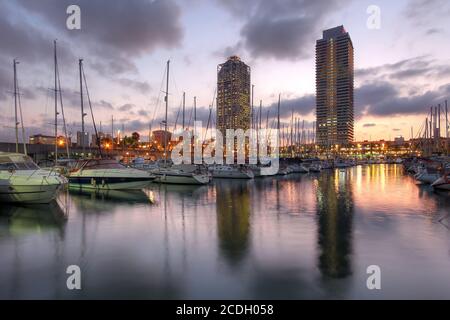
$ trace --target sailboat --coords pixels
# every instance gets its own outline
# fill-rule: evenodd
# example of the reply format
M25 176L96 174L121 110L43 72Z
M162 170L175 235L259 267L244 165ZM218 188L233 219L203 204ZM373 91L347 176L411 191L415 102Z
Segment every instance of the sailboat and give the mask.
M168 166L167 133L168 107L169 85L169 79L170 60L167 61L166 77L165 108L165 120L164 155L164 161L163 166L151 171L156 175L155 182L169 184L183 184L202 185L210 183L210 175L199 170L192 171L190 170L185 170L181 167Z
M155 179L155 176L148 172L141 170L126 167L115 160L107 159L102 159L101 145L98 136L90 98L83 67L83 60L79 59L80 81L80 87L83 88L83 79L86 90L86 93L90 109L100 155L99 159L90 159L79 161L76 165L74 169L70 171L68 177L71 189L86 190L120 190L141 189L147 186L151 181ZM83 94L81 94L81 100L83 104ZM81 115L84 117L84 110Z
M49 203L55 199L59 191L68 181L56 172L43 170L39 168L27 154L25 135L20 98L19 87L17 77L17 67L18 61L13 60L14 74L14 93L16 141L16 153L0 152L0 202L6 202L26 204L45 203ZM18 106L20 111L23 139L23 148L24 154L19 154L18 141Z

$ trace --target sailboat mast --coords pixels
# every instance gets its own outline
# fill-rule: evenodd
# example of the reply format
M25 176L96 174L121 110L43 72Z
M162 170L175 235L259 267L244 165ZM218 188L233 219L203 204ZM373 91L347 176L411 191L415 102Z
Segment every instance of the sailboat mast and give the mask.
M197 102L197 98L198 97L194 96L194 129L195 127L195 123L197 120L197 106L196 108Z
M280 130L280 106L281 98L281 94L279 94L278 104L277 109L277 133L278 148L280 148L279 142Z
M19 146L18 127L18 117L17 98L17 73L16 66L18 63L19 62L15 59L13 60L14 80L14 95L15 115L15 127L16 147L16 153L20 152L19 151Z
M446 122L445 126L446 134L446 153L448 156L449 152L449 147L448 143L449 137L449 130L448 113L448 109L447 100L445 100L445 116Z
M168 145L167 136L167 131L168 111L168 104L169 84L169 76L170 60L168 60L167 63L166 78L166 82L165 109L165 123L164 142L164 156L165 154L164 161L164 166L166 166L167 162L167 143Z
M114 145L114 118L112 114L111 129L111 133L112 145Z
M182 122L183 132L186 129L185 124L185 92L183 92L183 96L182 109Z
M262 128L262 100L260 100L259 115L259 130L263 129Z
M82 149L83 155L85 152L85 132L84 134L85 129L84 116L85 116L84 109L83 89L82 72L82 67L83 59L79 59L79 68L80 88L80 92L81 112L81 139Z
M252 85L251 98L251 127L253 130L254 126L254 87L256 86Z
M57 121L58 114L57 101L57 93L58 95L57 88L57 55L56 40L54 40L54 104L55 108L54 121L55 141L55 166L57 165L58 155L58 145L57 140L58 136Z

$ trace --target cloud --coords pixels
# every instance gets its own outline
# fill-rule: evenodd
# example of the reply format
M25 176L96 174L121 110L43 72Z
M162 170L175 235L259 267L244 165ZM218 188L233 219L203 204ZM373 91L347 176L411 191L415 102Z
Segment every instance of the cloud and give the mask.
M148 117L148 112L144 110L139 110L138 113L138 115L146 117Z
M20 0L16 2L29 14L43 18L48 28L56 35L83 49L89 53L90 59L95 60L92 65L102 74L112 74L136 71L136 67L130 59L146 54L151 53L160 48L170 49L179 46L183 37L183 29L181 25L181 11L177 3L172 0L160 0L148 1L134 0L105 2L101 1L79 0L75 1L69 0L45 0L35 1ZM67 30L66 25L66 7L76 3L81 9L81 30ZM29 40L22 44L22 51L39 52L38 48L44 43L40 37L34 38L30 36ZM16 30L20 28L15 26Z
M430 35L439 34L443 32L443 29L437 28L431 28L427 30L425 34L428 35Z
M149 83L145 81L140 81L124 78L122 78L117 80L118 83L123 86L131 88L136 91L142 94L146 94L146 93L150 92L151 88Z
M417 25L423 25L436 19L436 16L440 16L445 17L450 13L450 5L448 0L410 0L407 5L404 11L404 15L409 19L413 21Z
M298 60L312 56L311 50L322 29L327 16L350 0L317 0L313 1L305 0L251 0L247 1L233 0L218 0L220 4L236 17L244 21L240 32L242 40L235 45L227 48L240 49L242 45L253 57L275 58L282 60Z
M396 80L401 81L400 84L408 80L413 81L425 78L429 78L434 80L439 79L447 80L450 76L450 65L446 62L441 61L434 59L427 55L425 55L402 60L395 63L368 68L356 69L355 72L355 76L359 81L363 82L367 80L371 80L375 78L385 80Z
M128 103L123 105L118 108L119 111L128 112L132 110L135 106L136 105Z
M430 106L442 103L450 96L450 84L445 85L440 87L435 90L429 90L423 93L410 96L402 96L400 92L393 83L386 82L371 82L363 85L355 90L355 97L356 115L360 116L364 115L383 116L408 115L423 114L427 113Z
M94 106L95 106L108 109L111 110L115 109L114 108L112 104L111 103L104 100L101 100L97 102L94 102Z
M363 124L364 129L365 128L376 127L376 124L374 123L365 123L367 124Z

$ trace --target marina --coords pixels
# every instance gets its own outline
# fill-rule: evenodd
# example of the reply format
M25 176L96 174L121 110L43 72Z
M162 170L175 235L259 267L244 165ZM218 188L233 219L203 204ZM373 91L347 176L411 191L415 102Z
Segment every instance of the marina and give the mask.
M357 165L346 169L324 170L320 173L296 174L250 179L218 179L205 186L171 185L151 183L141 191L108 190L100 192L90 191L61 193L57 203L34 207L2 204L0 219L0 271L0 299L97 299L101 298L172 299L209 299L213 298L256 299L366 298L371 299L391 298L412 299L450 298L450 282L446 280L450 264L449 198L446 193L436 192L428 185L419 184L400 164ZM65 267L78 264L83 272L83 291L68 291L65 287ZM369 291L366 287L366 268L375 263L383 269L382 291Z
M0 300L150 300L145 312L205 317L219 315L284 318L288 309L277 300L317 300L450 299L450 124L447 104L450 96L449 25L439 15L450 11L448 4L414 0L370 5L360 1L259 0L245 1L183 1L173 0L93 1L81 0L74 4L51 0L38 2L6 1L0 19L0 107ZM306 311L300 306L291 304L295 313ZM334 310L312 306L315 311Z

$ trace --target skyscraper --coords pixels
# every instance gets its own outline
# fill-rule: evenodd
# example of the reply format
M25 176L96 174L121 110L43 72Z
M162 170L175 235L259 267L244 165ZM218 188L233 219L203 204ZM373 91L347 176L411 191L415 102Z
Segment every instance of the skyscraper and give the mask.
M320 146L329 147L336 145L347 145L353 141L354 133L354 51L352 42L350 37L342 25L334 28L323 31L323 38L316 41L316 115L317 119L316 126L316 134L317 142Z
M232 56L224 63L219 65L217 69L217 129L221 131L225 137L226 129L241 129L245 130L250 129L251 122L250 107L250 67L243 62L236 56Z

